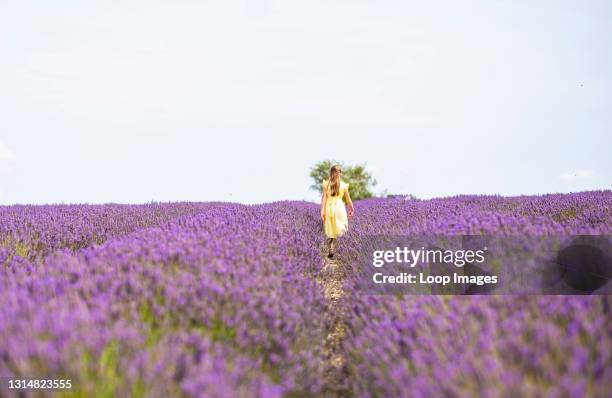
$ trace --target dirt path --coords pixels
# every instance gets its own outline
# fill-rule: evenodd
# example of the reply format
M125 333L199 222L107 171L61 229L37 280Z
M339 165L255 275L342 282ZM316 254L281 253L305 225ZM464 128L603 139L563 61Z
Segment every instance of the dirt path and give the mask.
M346 317L346 311L342 299L346 295L343 287L346 277L347 270L337 258L328 259L326 250L322 250L323 267L317 279L318 283L323 287L325 296L330 302L328 313L330 320L328 331L324 344L325 366L326 366L325 379L325 397L351 397L347 385L347 371L345 361L342 350L342 344L344 340L347 326Z

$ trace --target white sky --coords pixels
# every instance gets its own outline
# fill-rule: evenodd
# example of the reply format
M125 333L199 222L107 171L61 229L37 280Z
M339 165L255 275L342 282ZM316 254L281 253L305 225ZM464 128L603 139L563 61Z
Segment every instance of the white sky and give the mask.
M612 2L606 1L275 1L0 1L0 203L196 201L227 200L252 203L288 199L317 199L309 188L309 167L329 157L352 163L366 162L380 183L375 190L413 194L423 198L468 193L526 194L612 188Z

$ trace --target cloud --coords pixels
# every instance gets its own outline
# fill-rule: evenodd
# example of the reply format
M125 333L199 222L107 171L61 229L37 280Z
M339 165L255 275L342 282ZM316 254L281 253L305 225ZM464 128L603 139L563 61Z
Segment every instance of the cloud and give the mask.
M6 147L2 141L0 141L0 162L11 162L16 160L16 156L14 152L12 151L7 147Z
M582 169L577 169L577 170L565 172L558 177L562 180L570 182L589 180L593 178L595 174L592 170Z

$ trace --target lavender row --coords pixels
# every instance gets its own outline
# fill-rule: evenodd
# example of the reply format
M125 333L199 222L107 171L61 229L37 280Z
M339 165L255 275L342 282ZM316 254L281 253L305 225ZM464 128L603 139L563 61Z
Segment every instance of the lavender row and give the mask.
M344 343L349 387L354 396L374 397L395 396L425 397L432 396L605 396L611 390L612 370L612 321L609 297L553 296L450 296L373 296L357 291L354 278L346 283L349 332ZM339 258L352 266L357 275L360 244L368 235L387 234L433 234L444 235L467 234L525 235L570 234L609 234L612 229L612 191L597 191L565 195L527 196L510 198L483 196L464 196L426 201L393 199L375 199L358 202L350 230L339 248Z
M209 204L203 203L182 203L170 203L135 205L109 204L105 205L44 205L40 206L28 205L0 206L0 255L18 255L34 261L42 259L56 250L65 249L74 251L97 244L101 244L110 238L127 234L142 228L161 225L177 217L197 213L206 209Z
M42 265L36 265L19 256L6 260L0 274L0 374L18 376L63 376L72 378L78 394L89 395L101 389L115 396L247 396L316 395L321 391L324 370L321 351L324 337L326 302L320 289L309 275L319 264L320 258L316 242L320 234L316 206L298 201L256 206L211 205L201 214L181 217L163 226L144 229L74 253L62 251L49 255Z

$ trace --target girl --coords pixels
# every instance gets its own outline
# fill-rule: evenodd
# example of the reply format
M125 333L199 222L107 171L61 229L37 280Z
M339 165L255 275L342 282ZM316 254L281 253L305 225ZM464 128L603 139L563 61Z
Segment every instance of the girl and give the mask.
M345 198L349 207L349 216L352 217L354 213L354 208L348 191L349 185L340 179L342 172L340 166L334 165L330 170L329 179L323 182L323 191L321 203L321 217L324 224L325 233L328 239L328 257L333 259L334 253L334 247L336 239L345 233L348 227L348 223L346 211L342 198Z

